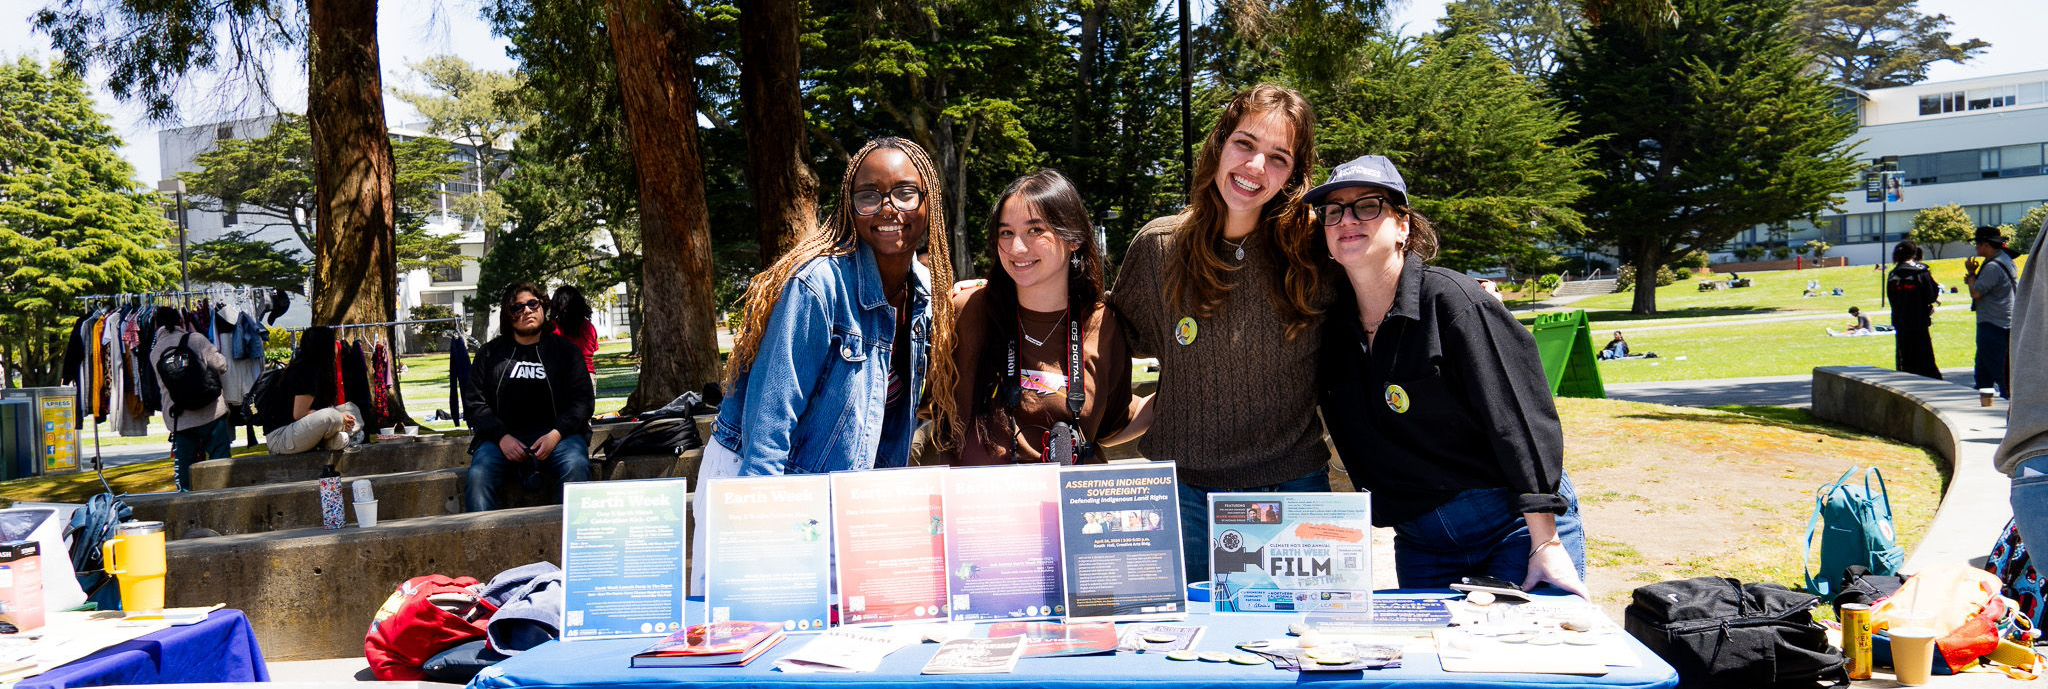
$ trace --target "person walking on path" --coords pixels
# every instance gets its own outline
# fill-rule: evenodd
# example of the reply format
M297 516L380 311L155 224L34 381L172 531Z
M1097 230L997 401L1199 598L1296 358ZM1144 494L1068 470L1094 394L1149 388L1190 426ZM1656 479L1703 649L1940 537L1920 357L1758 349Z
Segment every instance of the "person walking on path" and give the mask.
M1887 295L1892 305L1892 322L1895 332L1895 370L1936 379L1943 379L1937 365L1931 341L1931 317L1939 301L1939 292L1928 267L1920 261L1922 251L1915 242L1909 240L1898 243L1893 252L1894 266L1886 282Z
M2010 399L2009 346L2017 272L2012 253L2006 246L2007 241L1997 227L1985 226L1977 228L1974 242L1981 261L1975 258L1965 261L1965 281L1969 286L1977 316L1976 385L1981 389L1995 388L2001 398Z

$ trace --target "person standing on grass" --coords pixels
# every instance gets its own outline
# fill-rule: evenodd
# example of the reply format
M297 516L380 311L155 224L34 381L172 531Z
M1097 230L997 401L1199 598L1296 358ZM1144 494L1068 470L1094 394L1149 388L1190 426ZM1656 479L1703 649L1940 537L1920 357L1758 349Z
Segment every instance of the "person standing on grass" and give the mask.
M1977 317L1976 386L1980 389L1996 389L2000 397L2010 399L2009 341L2016 288L2017 269L2012 255L2006 247L2007 240L1997 227L1983 226L1976 229L1975 240L1977 256L1965 261L1965 282L1969 287Z
M1312 254L1318 253L1308 209L1301 202L1315 157L1313 109L1301 93L1264 83L1237 93L1225 106L1201 147L1185 211L1150 221L1131 242L1110 300L1134 355L1159 358L1160 370L1152 425L1140 442L1144 457L1177 462L1186 577L1205 580L1209 570L1208 493L1225 491L1322 492L1330 490L1324 430L1314 407L1315 332L1328 298Z
M1328 182L1309 191L1304 201L1316 209L1330 265L1343 275L1323 330L1317 383L1320 408L1340 457L1359 488L1372 491L1373 524L1395 528L1395 567L1401 588L1444 588L1467 576L1487 575L1532 588L1544 583L1584 597L1585 540L1575 491L1564 468L1561 424L1533 335L1502 305L1462 272L1427 265L1439 245L1431 222L1411 206L1403 177L1388 158L1371 154L1338 166Z
M466 512L494 510L501 506L500 492L507 481L533 479L552 491L553 500L559 503L563 484L590 480L588 448L595 394L579 348L568 340L545 329L549 306L544 292L532 283L522 282L509 286L500 301L499 335L479 348L464 394L472 435L465 499Z
M1895 333L1895 370L1940 380L1943 376L1937 365L1931 341L1931 317L1939 301L1939 287L1935 284L1928 266L1920 261L1922 251L1914 241L1908 240L1898 243L1893 252L1894 266L1887 278L1886 288L1892 311L1891 318Z

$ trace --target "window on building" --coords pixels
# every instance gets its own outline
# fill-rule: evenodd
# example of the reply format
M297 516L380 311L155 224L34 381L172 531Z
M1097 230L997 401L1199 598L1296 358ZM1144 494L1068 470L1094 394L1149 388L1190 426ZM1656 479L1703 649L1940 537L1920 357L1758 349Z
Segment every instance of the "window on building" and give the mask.
M433 305L454 306L457 301L455 292L421 292L420 299L422 304Z
M463 273L462 267L458 266L451 267L437 267L430 269L430 277L433 283L438 284L457 283L462 281Z
M2043 144L2025 144L2014 146L2007 146L1999 149L2000 169L2000 177L2022 176L2043 174Z
M229 228L239 224L239 215L238 210L234 207L226 207L223 212L223 226Z
M1970 216L1974 224L1978 226L1995 226L2003 223L2002 205L1996 204L1982 205L1965 206L1965 210Z
M234 130L232 125L221 125L217 127L215 132L216 140L226 140L234 138Z

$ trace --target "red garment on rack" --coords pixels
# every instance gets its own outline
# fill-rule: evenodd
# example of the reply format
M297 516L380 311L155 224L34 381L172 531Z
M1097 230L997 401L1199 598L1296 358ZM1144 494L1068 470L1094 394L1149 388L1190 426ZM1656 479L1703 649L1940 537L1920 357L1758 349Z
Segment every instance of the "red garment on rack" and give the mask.
M334 399L333 405L338 406L347 402L342 372L342 357L345 349L338 337L335 343L335 352L333 370L335 378Z

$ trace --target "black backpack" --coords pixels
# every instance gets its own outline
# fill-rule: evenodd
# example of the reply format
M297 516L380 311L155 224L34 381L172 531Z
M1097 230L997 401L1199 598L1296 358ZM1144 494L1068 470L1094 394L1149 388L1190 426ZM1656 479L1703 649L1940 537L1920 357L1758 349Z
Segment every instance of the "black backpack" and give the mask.
M608 459L645 455L676 455L687 450L704 447L694 418L683 416L651 419L640 422L625 434L615 436L605 441L599 448L602 456Z
M164 351L155 361L155 370L172 403L168 410L174 417L182 412L210 406L220 399L222 388L220 375L205 364L204 360L188 345L193 333L185 332L175 345Z
M1811 612L1819 603L1819 596L1792 591L1778 584L1744 584L1732 578L1704 577L1651 584L1634 590L1632 603L1625 610L1624 629L1677 669L1681 689L1772 687L1811 687L1824 680L1847 686L1843 654L1829 644L1826 628L1814 621Z
M268 430L291 423L291 400L282 391L283 368L274 368L261 373L250 387L242 402L245 417Z

